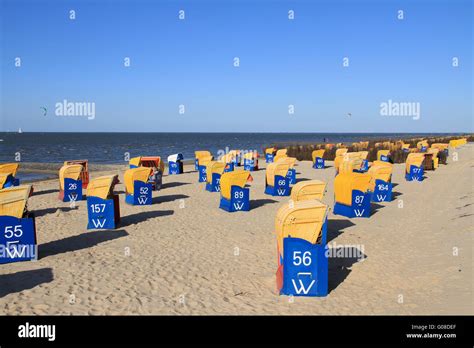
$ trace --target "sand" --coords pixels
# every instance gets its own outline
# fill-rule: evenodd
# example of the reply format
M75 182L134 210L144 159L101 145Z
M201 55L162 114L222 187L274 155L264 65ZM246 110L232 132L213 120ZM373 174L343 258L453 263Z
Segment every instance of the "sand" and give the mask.
M254 180L251 186L251 212L228 213L218 208L219 194L206 192L203 184L197 182L198 173L188 164L183 175L163 177L164 189L153 193L154 205L145 207L130 206L124 203L123 183L116 187L120 194L122 225L115 231L87 231L86 201L79 202L75 209L57 199L57 179L34 183L35 195L29 199L29 210L36 212L39 261L0 265L0 306L2 314L94 314L405 314L473 314L473 236L474 197L473 188L474 144L469 144L458 150L459 160L428 173L425 182L405 182L403 164L395 164L393 179L396 195L394 202L379 204L376 212L368 219L349 219L329 213L329 244L362 251L366 258L329 258L329 293L327 297L311 298L279 296L275 290L276 242L273 232L276 212L289 199L264 195L264 169L253 173ZM297 178L320 179L329 183L324 201L333 208L334 167L315 171L308 161L298 162ZM122 182L124 165L106 173L119 173ZM105 173L93 171L90 176L95 177Z

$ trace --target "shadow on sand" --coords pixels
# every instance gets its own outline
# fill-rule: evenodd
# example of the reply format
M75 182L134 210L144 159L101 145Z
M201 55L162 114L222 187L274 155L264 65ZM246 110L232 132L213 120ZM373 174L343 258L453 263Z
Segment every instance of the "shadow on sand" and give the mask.
M154 211L142 212L135 214L129 215L122 218L120 222L120 227L124 227L144 221L150 219L174 214L174 210L162 210L160 211Z
M339 236L341 234L342 234L344 229L355 225L353 222L347 219L328 219L327 228L327 243L328 243Z
M251 200L250 203L250 209L253 209L258 208L267 204L277 203L278 201L271 199L258 199L254 200Z
M123 237L129 234L124 230L102 230L100 231L95 231L87 232L77 235L39 245L38 250L39 259L42 259L46 257L68 252L89 248L101 243Z
M188 195L178 194L174 194L172 195L165 195L154 197L152 200L152 204L164 203L168 202L172 202L179 199L185 199L190 197Z
M22 271L10 274L6 274L0 275L0 298L12 293L16 293L33 288L39 285L53 281L53 273L51 268L43 268L34 270Z
M342 246L342 245L335 248L331 248L331 252L328 258L328 292L330 293L340 285L348 276L352 270L350 269L354 264L363 260L368 257L364 254L363 246L362 249L357 246Z

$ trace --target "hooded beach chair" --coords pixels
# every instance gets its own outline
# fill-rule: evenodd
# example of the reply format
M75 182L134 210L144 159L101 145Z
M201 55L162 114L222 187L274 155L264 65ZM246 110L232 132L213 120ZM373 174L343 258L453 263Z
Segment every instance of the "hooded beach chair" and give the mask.
M64 166L69 165L81 165L83 168L81 173L80 178L82 184L82 188L86 189L88 185L89 181L89 173L88 160L72 160L68 161L65 161L63 164Z
M338 148L335 153L334 166L336 170L336 175L337 173L340 165L344 159L344 155L348 152L348 149L346 148Z
M5 177L2 188L7 188L13 186L19 186L20 182L18 178L16 178L16 175L19 167L19 163L3 163L5 164L0 164L0 174L4 174L6 176Z
M160 156L142 156L138 157L130 158L129 164L131 169L139 167L144 167L152 169L152 173L150 176L149 183L152 183L152 190L160 190L162 186L162 178L164 171L164 162L162 161Z
M183 154L179 153L171 155L167 158L168 161L168 167L169 175L173 175L182 174L183 172L183 162L184 158Z
M224 172L226 172L233 171L235 166L236 166L235 158L235 154L230 152L225 154L220 157L219 162L221 162L225 164L225 168Z
M149 167L138 167L136 168L128 169L124 174L124 179L126 191L125 201L129 204L134 205L152 205L152 184L149 182L150 178L153 174L153 169Z
M86 194L87 194L88 224L87 229L114 229L120 220L119 196L114 193L114 187L118 182L119 184L118 175L106 175L93 179L89 182Z
M365 173L347 172L349 173L341 173L336 176L334 183L335 200L334 211L333 209L334 214L341 215L351 218L356 217L370 217L371 212L370 195L370 188L371 174Z
M254 151L250 152L248 152L243 155L244 166L244 170L249 171L257 171L258 169L258 152Z
M438 164L447 164L447 159L449 155L449 144L447 143L435 143L431 145L430 149L437 149L438 151L437 157L438 159Z
M378 150L377 153L377 160L380 161L390 162L390 150Z
M206 168L207 164L211 161L213 160L213 156L207 151L196 151L196 164L198 172L198 181L201 182L205 182L207 181Z
M373 202L377 202L392 201L392 186L391 179L393 168L393 164L383 161L374 161L368 171L371 176L370 187L371 195L371 199Z
M210 158L208 161L213 159L213 157L209 151L195 151L195 170L199 170L199 162L201 158Z
M221 189L220 208L228 212L243 211L250 211L249 194L250 189L245 187L248 182L252 181L252 177L249 171L241 170L228 172L221 174L220 187Z
M427 141L428 140L422 140L417 143L417 147L420 152L426 152L427 148L428 150L429 145Z
M225 171L227 164L223 162L213 161L209 161L206 166L206 190L210 192L220 192L220 182L221 176Z
M289 168L287 173L287 177L289 181L289 184L292 185L296 183L296 169L294 168L296 164L297 159L293 157L289 157L285 156L285 157L278 158L278 156L275 156L275 163L285 163L289 165Z
M401 147L402 151L406 153L410 152L410 144L402 144Z
M59 199L65 202L75 201L79 201L83 199L82 191L83 187L81 177L84 167L80 164L74 164L70 165L64 165L60 168L59 173Z
M281 295L305 296L326 296L328 291L328 262L326 250L327 244L327 222L328 206L316 199L297 201L291 204L286 204L278 210L275 221L275 231L277 238L277 252L278 266L276 274L277 284L277 289Z
M279 163L275 162L269 164L266 169L265 178L266 178L265 187L265 193L274 196L290 196L290 185L289 180L287 176L290 166L288 163Z
M265 151L265 159L266 163L272 163L275 155L276 153L276 149L272 147L273 148L266 148Z
M322 200L326 190L326 183L322 181L318 180L310 180L308 181L304 181L300 182L293 186L291 192L290 199L294 201L294 202L306 200L315 200L313 199Z
M231 163L235 166L241 166L241 154L240 150L230 150L229 153L231 156Z
M20 261L37 260L37 248L35 223L34 216L28 212L27 205L28 199L32 193L32 185L22 185L20 186L13 186L0 190L0 246L3 250L0 254L0 264Z
M423 181L424 169L423 164L425 157L425 153L409 153L406 160L405 167L405 177L407 181Z
M325 167L325 161L324 159L325 149L318 149L320 150L315 150L312 152L312 156L313 168L318 169L324 169Z
M367 159L368 151L360 151L358 152L347 152L340 156L336 157L335 163L336 169L336 173L357 171L358 172L363 172L367 171L368 167L368 163Z

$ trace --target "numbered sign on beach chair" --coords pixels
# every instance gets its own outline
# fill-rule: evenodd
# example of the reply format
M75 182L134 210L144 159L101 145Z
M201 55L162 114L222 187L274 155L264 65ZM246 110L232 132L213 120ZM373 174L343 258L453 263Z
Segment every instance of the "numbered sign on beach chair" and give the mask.
M81 179L81 175L84 168L81 164L74 164L72 165L64 165L60 168L59 175L59 183L60 187L59 194L59 199L65 202L75 201L79 201L83 199L82 191L83 187Z
M370 217L371 213L371 198L369 190L370 187L371 175L366 173L357 173L353 172L351 173L341 173L336 176L334 184L335 197L334 214L341 215L351 218L356 217Z
M37 246L35 222L34 215L29 213L27 207L27 201L32 192L32 185L22 185L6 188L0 190L0 246L2 250L0 254L0 264L22 261L37 260Z
M390 202L392 199L392 187L391 179L393 168L393 164L383 161L374 161L368 171L371 176L370 188L371 194L371 200L374 202Z
M314 150L312 153L313 168L318 169L324 169L325 167L325 161L323 157L324 157L325 151L324 149L319 149L321 150Z
M228 172L222 174L220 182L221 188L220 208L229 212L242 211L250 211L250 204L249 200L250 196L250 190L246 186L247 182L252 181L252 177L248 171L239 170L237 171Z
M287 175L290 168L288 163L274 163L267 164L266 172L265 176L266 180L265 185L265 193L274 196L290 196L290 185L289 180Z
M424 173L423 162L425 158L425 153L410 153L407 157L405 165L405 177L407 181L423 181L424 177Z
M258 152L254 151L253 152L249 152L244 154L243 156L244 166L244 170L249 171L257 171L258 169Z
M276 153L276 149L272 147L273 148L269 148L265 149L265 159L266 163L273 163L273 160Z
M81 165L83 168L81 172L80 179L82 184L82 188L85 189L87 188L89 181L89 173L88 160L72 160L68 161L65 161L63 164L64 166L69 165Z
M16 176L19 167L19 163L6 163L4 164L0 164L0 176L2 177L0 180L1 187L0 188L6 188L14 186L18 186L20 185L20 181Z
M114 187L119 181L117 175L108 175L96 178L90 181L87 190L88 229L115 229L120 220L120 216L119 199L118 195L114 194Z
M124 175L124 178L126 190L126 195L125 199L126 203L133 205L152 205L152 185L149 181L150 176L153 174L153 169L148 167L139 167L127 170Z
M162 161L160 156L142 156L140 157L135 157L131 159L129 163L131 169L141 167L152 168L152 174L151 174L148 182L152 184L152 190L160 190L162 186L162 178L164 171L164 162Z
M326 296L328 292L328 262L326 250L327 244L327 220L328 206L317 200L305 200L283 206L278 210L275 222L275 230L277 237L277 252L278 266L276 274L277 284L277 289L280 295L307 296Z
M278 156L275 156L275 163L285 163L289 165L289 168L287 173L287 177L290 185L296 184L296 170L294 167L296 164L296 158L286 156L281 158L278 158Z
M169 175L173 175L182 174L183 172L183 161L184 157L183 154L179 153L168 156L168 163Z
M208 151L195 151L195 170L199 170L199 163L201 158L207 159L207 161L209 161L213 159L213 158L212 154ZM207 158L211 157L210 158L210 159Z
M206 166L206 190L210 192L220 192L220 182L221 176L225 171L227 165L223 162L213 161L209 161Z
M308 181L304 181L300 182L293 186L291 193L290 199L294 201L313 200L315 199L320 200L323 198L326 190L326 183L322 181L318 180L310 180Z

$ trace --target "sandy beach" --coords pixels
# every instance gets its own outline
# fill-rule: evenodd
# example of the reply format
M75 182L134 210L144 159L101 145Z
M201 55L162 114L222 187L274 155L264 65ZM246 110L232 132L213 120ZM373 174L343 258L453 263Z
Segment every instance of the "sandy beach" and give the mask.
M121 226L115 230L87 231L86 201L78 202L75 208L58 200L58 180L47 180L34 183L35 194L29 199L29 210L35 213L39 253L39 261L8 264L0 266L0 306L2 314L60 314L64 315L143 314L335 314L473 314L472 284L473 280L474 145L470 143L457 150L460 159L429 172L422 183L404 181L404 164L395 164L393 178L395 198L392 202L375 205L375 211L369 219L349 219L329 213L328 242L330 247L341 247L363 253L364 257L330 257L329 262L329 296L321 298L295 298L277 295L274 275L277 267L274 221L277 209L288 202L288 197L272 197L264 194L264 160L260 159L260 171L252 173L250 212L229 213L219 209L219 194L206 192L203 184L197 182L198 174L191 165L185 165L185 174L174 176L164 175L162 190L153 193L153 206L131 206L124 203L123 173L125 165L102 171L91 171L92 178L105 174L118 174L122 183L115 187L120 194ZM297 179L319 179L328 183L328 189L323 201L333 208L334 169L331 161L325 170L312 170L310 161L300 161L297 167Z

